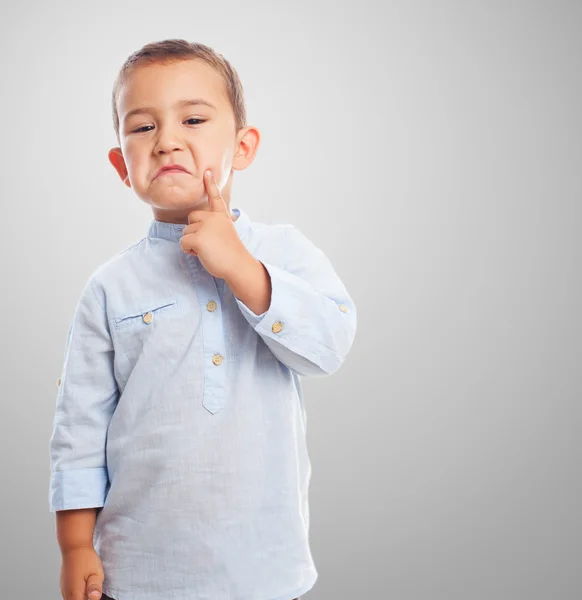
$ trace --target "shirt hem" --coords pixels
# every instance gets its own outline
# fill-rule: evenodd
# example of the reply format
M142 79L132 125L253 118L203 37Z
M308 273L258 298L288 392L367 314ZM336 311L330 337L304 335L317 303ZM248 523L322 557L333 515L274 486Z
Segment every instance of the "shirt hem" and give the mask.
M318 578L318 574L316 572L312 580L308 584L301 587L292 592L273 598L265 599L266 600L294 600L304 594L311 590L314 586Z
M318 579L318 573L314 571L314 575L309 583L293 591L276 597L272 597L264 600L295 600L312 589ZM102 589L102 593L117 600L131 600L131 598L122 593L121 595L117 592L110 588L106 589L103 585Z

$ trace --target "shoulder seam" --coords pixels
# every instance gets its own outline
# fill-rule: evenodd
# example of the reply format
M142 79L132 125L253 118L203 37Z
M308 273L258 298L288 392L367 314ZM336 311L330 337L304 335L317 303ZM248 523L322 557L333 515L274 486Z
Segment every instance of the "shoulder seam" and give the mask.
M105 312L105 310L104 306L102 306L95 292L94 287L94 283L95 281L93 277L92 277L89 282L91 289L91 291L97 303L104 312Z
M144 236L144 237L127 247L117 253L117 257L118 256L131 249L142 243L146 240L147 236Z

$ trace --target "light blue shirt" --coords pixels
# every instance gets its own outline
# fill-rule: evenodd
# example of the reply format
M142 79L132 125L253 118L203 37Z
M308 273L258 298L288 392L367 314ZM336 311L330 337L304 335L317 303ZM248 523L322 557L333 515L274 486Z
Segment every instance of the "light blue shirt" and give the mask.
M234 225L247 250L266 267L271 279L272 293L269 310L258 316L236 297L224 280L209 275L197 256L184 253L179 243L185 225L152 220L146 236L93 270L80 296L68 331L50 445L50 511L102 507L97 516L93 541L104 567L103 593L119 600L291 600L310 590L318 577L310 549L308 491L311 467L306 445L306 415L300 376L327 376L338 370L352 346L356 330L356 306L325 254L293 225L253 223L244 211L234 208Z

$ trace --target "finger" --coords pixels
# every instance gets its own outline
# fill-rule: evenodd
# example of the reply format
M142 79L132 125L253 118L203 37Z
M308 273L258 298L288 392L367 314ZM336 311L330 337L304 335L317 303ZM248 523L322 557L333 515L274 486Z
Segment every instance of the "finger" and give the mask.
M197 255L198 247L198 240L195 233L191 233L181 237L179 241L181 247L184 252L190 254Z
M193 222L186 226L184 228L182 232L182 236L187 235L191 233L195 233L199 230L202 225L203 224L199 221L193 221ZM193 212L198 212L205 213L205 211L195 211Z
M207 211L201 210L193 210L195 211L191 211L188 215L188 222L189 224L196 223L201 221L205 218L207 217Z
M209 207L211 212L229 212L225 202L215 181L213 174L211 170L207 170L204 177L209 201Z
M92 574L87 578L86 593L89 600L99 600L101 597L101 578L97 575Z

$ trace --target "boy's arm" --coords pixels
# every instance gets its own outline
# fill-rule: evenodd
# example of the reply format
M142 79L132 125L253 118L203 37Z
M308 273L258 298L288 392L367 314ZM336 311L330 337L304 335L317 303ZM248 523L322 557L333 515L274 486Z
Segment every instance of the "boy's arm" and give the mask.
M101 288L90 278L83 290L68 331L62 376L58 392L49 449L51 470L49 496L50 511L103 507L108 484L105 450L107 430L118 399L119 393L113 370L113 348L104 307L105 301Z
M93 539L96 520L100 508L87 508L89 509L66 510L56 510L56 517L57 538L62 555L72 549L83 547L93 548Z
M285 236L281 243L281 266L261 261L270 277L271 297L269 308L260 315L255 314L236 294L245 284L242 277L231 284L238 305L242 313L278 359L297 374L305 376L325 376L337 371L345 359L354 341L357 324L357 314L355 304L324 252L293 226L285 227ZM245 285L253 285L248 280Z

